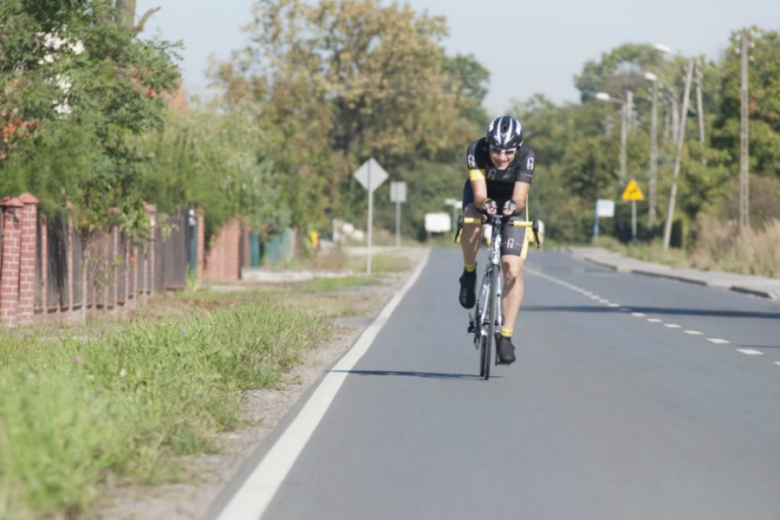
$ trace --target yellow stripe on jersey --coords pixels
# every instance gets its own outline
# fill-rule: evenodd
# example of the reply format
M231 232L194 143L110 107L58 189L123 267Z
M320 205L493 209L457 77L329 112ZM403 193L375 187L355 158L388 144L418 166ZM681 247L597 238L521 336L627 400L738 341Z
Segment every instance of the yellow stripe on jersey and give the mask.
M471 169L473 170L469 170L469 180L473 181L474 180L486 179L485 178L485 170L483 169Z

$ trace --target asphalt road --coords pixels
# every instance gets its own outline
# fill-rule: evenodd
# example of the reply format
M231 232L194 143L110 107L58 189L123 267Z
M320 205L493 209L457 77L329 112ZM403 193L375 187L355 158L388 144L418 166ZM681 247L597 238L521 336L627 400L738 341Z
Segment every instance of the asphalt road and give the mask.
M515 332L518 362L510 367L495 367L490 382L478 379L478 354L466 333L467 314L457 303L457 280L461 267L458 250L434 250L426 269L349 375L265 512L264 519L377 519L594 519L780 519L780 305L770 301L689 284L609 271L554 252L531 253L525 278L526 297Z

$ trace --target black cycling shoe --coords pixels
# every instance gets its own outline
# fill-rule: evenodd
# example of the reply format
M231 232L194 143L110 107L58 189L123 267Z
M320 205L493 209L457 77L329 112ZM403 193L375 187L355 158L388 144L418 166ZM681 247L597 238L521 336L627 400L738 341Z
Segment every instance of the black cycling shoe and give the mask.
M499 359L499 364L506 365L510 365L516 361L515 348L511 341L511 338L499 334L496 342Z
M475 300L476 270L469 272L464 270L462 275L459 279L460 283L459 302L461 306L467 309L472 309L475 305Z

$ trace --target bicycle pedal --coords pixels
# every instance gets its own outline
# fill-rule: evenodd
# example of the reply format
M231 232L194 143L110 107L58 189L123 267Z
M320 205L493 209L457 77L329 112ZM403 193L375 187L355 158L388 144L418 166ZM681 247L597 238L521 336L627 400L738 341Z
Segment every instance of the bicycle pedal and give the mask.
M469 318L468 333L475 333L476 331L475 321L470 312L469 314Z

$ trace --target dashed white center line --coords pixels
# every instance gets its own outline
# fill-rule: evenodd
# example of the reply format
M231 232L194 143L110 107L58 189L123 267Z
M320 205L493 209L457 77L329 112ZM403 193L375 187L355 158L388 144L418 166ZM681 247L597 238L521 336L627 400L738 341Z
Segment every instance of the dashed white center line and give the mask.
M709 341L716 344L730 344L730 341L724 339L716 338L707 338L708 340Z
M649 318L646 320L650 323L662 323L662 321L661 319L653 318Z
M615 303L611 303L607 306L611 308L619 308L620 306L620 304Z
M599 301L599 303L606 304L610 303L609 300L605 299L601 299L597 301Z
M693 330L685 330L684 333L691 335L703 335L703 333L699 331Z
M677 324L665 324L665 327L672 329L678 329L682 328L682 326Z
M640 317L638 318L646 317L646 314L637 312L630 314L634 317Z
M764 355L764 353L753 349L737 349L737 351L747 355Z
M774 362L774 364L780 366L780 362Z

